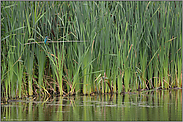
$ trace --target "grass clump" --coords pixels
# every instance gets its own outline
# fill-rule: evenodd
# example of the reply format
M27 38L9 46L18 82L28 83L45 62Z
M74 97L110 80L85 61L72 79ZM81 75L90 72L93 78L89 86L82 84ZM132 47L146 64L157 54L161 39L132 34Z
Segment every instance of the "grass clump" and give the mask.
M45 2L39 1L24 2L10 1L1 1L1 9L2 13L1 18L1 83L2 90L1 93L2 97L20 97L28 95L33 95L76 94L81 93L85 94L98 93L114 92L118 93L146 89L182 87L181 76L182 57L181 53L182 37L182 2L178 1L174 2L166 1L157 2L149 1L130 1L126 2L122 1L118 2L100 1L75 2L71 1L66 2L62 1L49 1ZM43 43L45 36L50 36L46 44Z

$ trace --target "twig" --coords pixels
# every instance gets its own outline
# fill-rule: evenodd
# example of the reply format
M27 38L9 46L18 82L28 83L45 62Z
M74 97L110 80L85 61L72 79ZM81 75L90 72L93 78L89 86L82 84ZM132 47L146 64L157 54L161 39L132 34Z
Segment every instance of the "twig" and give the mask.
M45 43L59 43L57 42L61 43L66 42L64 43L71 42L85 42L83 41L78 41L73 40L69 41L48 41ZM36 43L44 43L44 41L40 42L34 42L26 43L23 45L26 45ZM86 41L87 41L87 40L86 39Z

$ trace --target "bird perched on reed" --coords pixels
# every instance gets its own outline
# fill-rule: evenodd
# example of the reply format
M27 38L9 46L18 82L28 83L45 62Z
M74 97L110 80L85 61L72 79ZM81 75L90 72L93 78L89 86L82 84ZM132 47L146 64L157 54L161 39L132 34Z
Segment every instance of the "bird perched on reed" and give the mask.
M45 44L46 44L47 39L48 41L48 36L46 36L44 40Z

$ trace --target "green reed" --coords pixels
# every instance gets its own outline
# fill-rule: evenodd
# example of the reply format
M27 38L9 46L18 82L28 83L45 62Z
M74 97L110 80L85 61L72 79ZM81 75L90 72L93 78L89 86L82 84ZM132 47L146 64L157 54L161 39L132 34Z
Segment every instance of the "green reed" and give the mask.
M113 92L121 93L141 89L181 87L181 69L182 61L181 49L182 40L181 29L182 21L181 19L182 15L181 11L182 3L178 1L176 2L170 2L166 1L162 2L131 2L133 1L122 2L95 1L75 2L71 1L67 2L61 1L57 2L51 1L43 2L39 1L31 2L7 2L3 1L1 6L2 13L1 40L2 48L1 73L2 96L7 98L10 97L41 94L48 95L56 93L61 95L66 94L76 94L80 93L87 94L94 92L100 93ZM45 36L50 36L46 45L43 43Z

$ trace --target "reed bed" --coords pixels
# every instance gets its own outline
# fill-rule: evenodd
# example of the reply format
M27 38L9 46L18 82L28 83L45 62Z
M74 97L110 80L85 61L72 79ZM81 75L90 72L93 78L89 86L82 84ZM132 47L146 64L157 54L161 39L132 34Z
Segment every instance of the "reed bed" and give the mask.
M45 2L39 1L24 2L16 1L2 1L1 4L1 95L4 98L30 96L34 95L45 96L75 94L114 93L118 93L141 90L150 89L182 87L181 77L182 57L181 53L182 37L182 1L177 1L174 2L168 1L155 2L151 1L130 1L126 2L122 1L118 2L100 1L75 2L71 1L49 1ZM44 45L43 41L46 36L49 36L48 43Z

